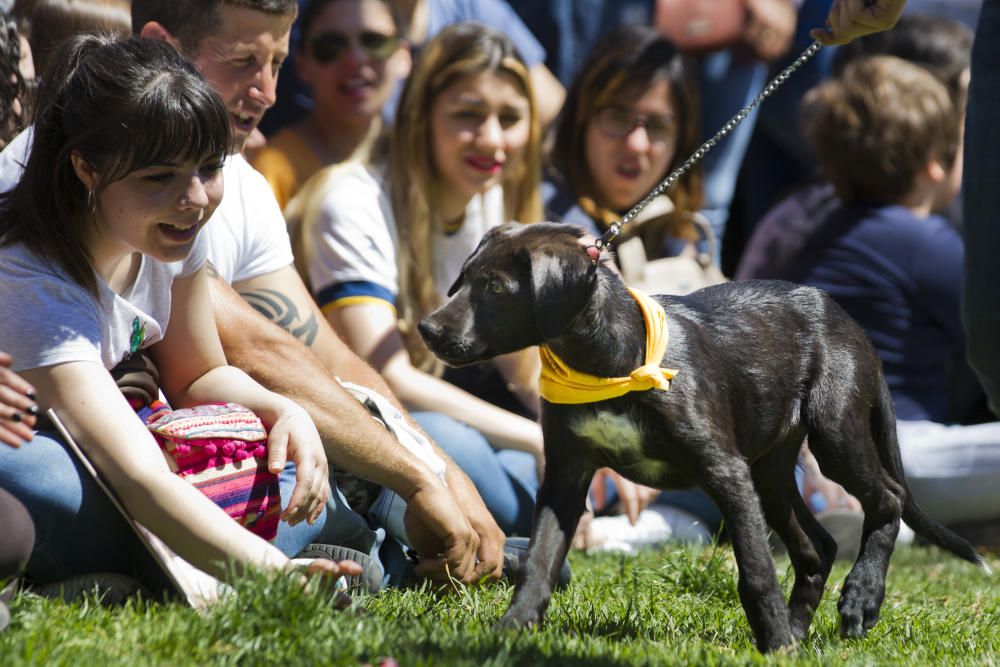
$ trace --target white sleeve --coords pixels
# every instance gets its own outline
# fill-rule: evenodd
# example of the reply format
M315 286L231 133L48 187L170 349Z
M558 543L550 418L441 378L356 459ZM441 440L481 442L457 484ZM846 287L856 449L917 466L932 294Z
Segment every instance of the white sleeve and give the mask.
M223 197L238 197L240 206L239 220L229 221L241 227L243 247L233 271L232 282L239 282L277 271L293 264L293 256L286 223L274 194L264 177L247 163L243 157L237 154L230 157L238 171L238 193L227 192Z
M14 361L13 370L18 371L77 361L93 361L103 366L101 347L103 338L99 307L96 300L82 287L35 262L25 260L23 256L12 256L4 252L0 259L3 267L0 271L0 347L10 354Z
M33 126L29 126L10 142L0 153L0 193L8 192L14 188L20 180L29 155L33 141Z
M394 295L398 292L395 256L395 244L391 230L393 223L387 194L379 181L366 170L360 167L354 169L337 171L329 179L317 200L316 208L307 212L306 241L308 272L314 292L319 294L329 287L349 282L373 284Z

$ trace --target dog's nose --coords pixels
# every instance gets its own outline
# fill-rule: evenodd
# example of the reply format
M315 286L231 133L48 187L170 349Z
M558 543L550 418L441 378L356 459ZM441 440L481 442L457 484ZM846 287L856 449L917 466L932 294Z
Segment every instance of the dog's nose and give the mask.
M438 338L441 334L441 326L429 318L425 318L419 322L418 329L424 341L429 344Z

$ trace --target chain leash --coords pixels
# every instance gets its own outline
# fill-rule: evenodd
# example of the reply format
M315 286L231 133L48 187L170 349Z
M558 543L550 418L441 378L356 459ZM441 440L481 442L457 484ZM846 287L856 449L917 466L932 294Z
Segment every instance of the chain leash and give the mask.
M608 229L593 245L600 251L619 234L622 227L636 218L643 209L670 187L696 164L722 139L730 133L759 105L779 87L799 68L821 48L822 44L817 40L812 43L794 62L773 78L763 90L745 107L737 113L712 137L703 143L685 162L671 173L644 198L636 204L618 221L612 222Z

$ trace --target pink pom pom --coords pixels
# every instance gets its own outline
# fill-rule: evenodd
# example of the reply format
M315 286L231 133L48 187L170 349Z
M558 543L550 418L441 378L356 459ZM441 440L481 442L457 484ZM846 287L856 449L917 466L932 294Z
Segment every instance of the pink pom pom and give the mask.
M241 449L241 450L234 452L233 458L238 461L242 461L250 458L250 454L248 454L245 450Z
M203 450L206 455L210 457L215 456L218 450L217 444L211 443L204 446Z
M191 452L191 447L187 445L180 444L175 447L174 451L174 455L178 457L184 457L188 456Z
M253 451L253 456L257 458L265 458L267 451L265 445L258 445Z
M236 449L235 445L230 442L226 442L228 443L223 444L221 448L222 454L225 456L231 456Z

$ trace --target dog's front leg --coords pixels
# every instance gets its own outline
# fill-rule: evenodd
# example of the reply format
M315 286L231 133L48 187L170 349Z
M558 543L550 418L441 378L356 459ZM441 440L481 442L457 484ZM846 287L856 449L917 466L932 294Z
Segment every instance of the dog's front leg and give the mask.
M511 605L499 622L498 627L520 627L540 623L547 609L558 575L566 556L580 518L585 510L586 498L593 470L587 470L578 462L558 461L551 457L547 460L545 476L537 497L532 533L526 557L518 576ZM547 455L550 448L546 446Z
M739 570L738 592L759 650L764 653L794 644L788 608L778 582L767 538L767 529L758 497L751 478L749 466L742 459L731 457L718 460L705 471L704 480L706 489L716 502L725 519Z

